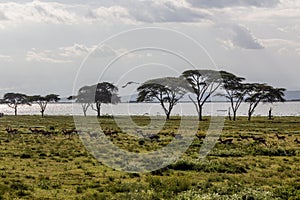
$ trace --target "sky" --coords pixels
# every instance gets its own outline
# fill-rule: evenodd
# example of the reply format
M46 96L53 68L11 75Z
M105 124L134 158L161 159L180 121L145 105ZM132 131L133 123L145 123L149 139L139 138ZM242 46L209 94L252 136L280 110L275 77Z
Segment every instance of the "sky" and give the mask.
M120 87L130 81L141 83L149 79L167 76L177 76L185 70L190 68L224 70L246 78L246 82L260 82L267 83L275 87L283 87L289 90L300 90L299 72L300 62L300 0L152 0L37 0L33 1L25 0L18 0L12 1L0 0L0 96L8 92L16 92L25 93L30 95L37 94L45 95L51 93L59 94L63 97L71 95L83 85L89 85L102 81L109 81L119 86L121 95L129 92L134 93L137 85L133 84L124 89Z

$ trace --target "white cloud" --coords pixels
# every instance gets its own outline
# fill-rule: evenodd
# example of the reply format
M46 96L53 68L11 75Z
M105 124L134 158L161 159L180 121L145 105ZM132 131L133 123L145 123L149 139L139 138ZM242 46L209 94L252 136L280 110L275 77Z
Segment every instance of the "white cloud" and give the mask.
M91 48L89 48L83 45L79 44L74 44L73 46L61 47L59 49L59 53L60 51L59 55L63 57L79 57L77 56L81 57L87 55L91 50Z
M94 45L90 47L80 44L74 44L73 46L61 47L59 49L58 55L68 58L82 58L86 56L90 53L91 53L91 56L96 57L102 57L100 58L107 57L114 57L119 55L124 51L122 50L116 50L111 47L107 45L99 46Z
M188 7L188 5L181 2L151 0L141 1L134 1L132 0L126 3L122 2L110 5L100 5L94 6L86 4L72 4L52 2L32 1L33 2L22 3L12 2L0 3L0 24L2 27L6 27L10 25L17 25L23 23L40 23L63 24L99 23L111 24L118 22L127 24L142 23L153 23L176 22L198 22L209 17L210 15L208 11Z
M192 22L198 22L204 20L210 19L210 14L207 10L194 9L190 7L182 2L170 1L157 1L153 0L139 1L134 1L130 0L131 4L126 7L131 16L138 22L153 23L177 22L185 22L183 23Z
M120 6L113 6L109 7L100 7L93 9L88 9L87 16L86 14L87 19L92 21L95 22L99 21L104 22L108 21L106 20L109 19L111 20L107 22L109 22L112 23L117 21L121 21L126 23L127 24L133 24L134 22L134 21L128 12L129 11L125 8Z
M72 62L72 61L65 59L60 59L56 58L56 56L52 53L54 52L49 51L37 52L34 50L30 51L28 51L26 55L26 60L30 62L40 62L60 64L61 63L68 63Z
M247 7L251 6L256 7L273 7L279 4L281 2L278 0L186 0L194 6L201 7L207 7L205 8L214 7L219 8L230 7L234 7L238 6L243 7Z
M76 14L68 10L73 7L62 4L54 3L48 3L37 1L26 3L16 3L12 2L6 3L0 3L0 12L2 12L10 22L20 23L25 22L41 22L58 24L59 23L72 23L76 22Z
M4 3L0 3L0 24L6 26L13 25L15 26L19 24L26 23L66 24L68 25L77 24L99 22L103 23L106 22L120 21L121 22L128 22L129 16L125 16L124 14L127 10L118 6L106 7L101 6L95 9L89 5L81 4L65 4L61 3L51 2L31 1L33 2L22 3L10 2Z
M270 39L261 39L261 41L266 47L276 49L278 53L282 55L285 54L289 54L293 53L300 54L300 42L286 39L274 38Z
M225 35L222 36L226 38L220 39L219 37L218 41L220 42L229 49L237 48L246 49L262 49L265 47L261 43L253 34L247 27L241 25L231 24L221 24L223 25L219 25L219 26Z
M0 53L0 61L9 62L13 61L12 57L7 55L1 55Z
M91 53L91 56L99 58L110 57L115 57L126 51L125 49L116 50L109 46L105 45L98 47L94 45L90 47L80 44L75 44L71 46L61 47L55 50L44 50L39 52L38 53L36 49L33 49L27 52L26 56L26 60L30 62L35 61L35 62L39 62L56 63L56 64L63 63L68 63L73 62L77 59L82 59L90 53Z

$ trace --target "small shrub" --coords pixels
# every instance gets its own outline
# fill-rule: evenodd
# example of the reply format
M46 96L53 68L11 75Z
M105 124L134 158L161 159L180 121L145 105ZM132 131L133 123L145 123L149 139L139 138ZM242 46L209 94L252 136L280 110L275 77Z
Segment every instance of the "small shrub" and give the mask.
M19 157L22 159L27 159L31 158L31 155L29 154L23 154Z
M140 177L140 174L136 173L129 173L129 177L131 178L135 178Z

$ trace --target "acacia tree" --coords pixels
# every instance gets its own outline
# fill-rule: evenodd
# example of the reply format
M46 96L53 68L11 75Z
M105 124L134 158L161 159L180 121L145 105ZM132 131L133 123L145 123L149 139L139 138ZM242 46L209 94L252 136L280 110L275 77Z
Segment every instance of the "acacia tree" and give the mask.
M1 102L2 103L6 103L9 107L14 109L15 116L17 116L18 106L21 105L31 105L29 99L27 95L19 93L6 93L3 98Z
M267 103L279 102L283 102L285 101L284 96L284 91L287 89L281 88L273 88L273 87L266 84L255 83L251 84L248 84L248 89L247 93L248 97L244 100L249 103L248 116L248 120L250 121L252 116L255 111L255 110L259 103L263 102L264 103L269 102Z
M47 106L49 102L58 102L60 100L59 95L53 94L48 94L50 95L42 96L38 95L30 96L29 98L30 102L35 103L37 103L40 107L41 110L40 111L43 118L44 116L44 114Z
M210 70L188 70L183 72L182 77L184 77L189 84L190 88L189 91L195 95L196 96L196 100L195 100L189 96L190 99L194 104L196 108L198 115L199 121L203 121L202 113L203 107L204 105L207 101L216 91L221 85L222 83L222 78L219 72L218 71Z
M113 85L112 83L106 82L103 82L99 83L97 85L91 86L92 91L94 95L94 102L96 106L96 108L95 109L92 103L91 105L92 109L96 111L97 113L97 117L100 117L101 105L103 104L107 104L111 103L112 104L116 104L120 102L120 98L117 93L118 91L118 90L117 86ZM91 94L90 91L89 94Z
M171 77L164 77L166 78L161 78L149 80L144 83L139 87L138 88L138 96L137 101L140 102L149 102L158 101L162 107L166 115L166 119L170 119L171 112L173 108L178 102L186 93L188 85L187 84L185 80L181 78Z
M224 71L220 71L220 73L222 77L222 86L225 90L226 93L224 94L220 94L220 96L224 96L226 98L230 101L231 108L233 112L233 119L235 122L237 112L242 102L243 102L248 90L248 85L241 82L245 80L245 78L241 77L237 77L237 76L231 73ZM230 118L232 117L230 116L229 116Z
M67 99L70 100L74 100L77 102L75 103L80 103L83 111L84 116L87 116L87 111L90 106L91 108L92 103L96 102L95 101L95 90L93 86L83 86L83 87L79 89L78 94L75 96L71 96Z

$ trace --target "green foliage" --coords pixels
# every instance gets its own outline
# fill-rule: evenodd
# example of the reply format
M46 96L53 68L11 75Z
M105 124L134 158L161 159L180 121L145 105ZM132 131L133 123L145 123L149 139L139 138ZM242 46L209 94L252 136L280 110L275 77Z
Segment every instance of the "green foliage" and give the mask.
M4 103L8 105L9 107L14 109L15 111L15 115L17 115L17 109L19 105L31 105L30 102L29 97L27 95L19 93L6 93L3 98L0 102L0 103Z
M120 102L120 98L117 93L118 92L118 88L114 85L112 83L106 82L102 82L91 86L85 86L79 89L78 94L75 96L71 96L67 99L72 100L76 99L76 103L81 103L84 115L85 116L88 109L90 107L97 112L98 117L100 117L100 113L101 105L102 103L107 104L111 103L112 104L116 104ZM95 104L96 108L93 107L93 104Z
M300 164L299 145L293 141L300 137L299 128L300 117L278 117L273 120L269 121L262 117L255 117L250 124L245 117L241 117L238 122L226 121L221 138L233 138L233 145L228 145L217 144L204 161L198 159L198 154L202 141L195 137L194 142L176 163L154 172L143 174L130 174L125 172L114 170L98 162L85 148L77 134L67 139L60 131L64 128L70 129L74 127L73 117L57 116L50 116L43 120L38 116L20 116L17 121L14 116L7 116L0 119L0 199L108 199L139 199L143 200L162 199L237 199L241 200L246 199L299 199ZM113 143L125 150L132 149L133 151L144 152L151 151L162 148L172 140L174 134L180 125L180 119L175 118L166 122L159 134L160 140L144 140L143 146L139 144L140 138L131 136L125 132L112 137L107 136ZM46 130L53 126L58 133L48 137L38 134L31 134L27 127L39 127ZM103 130L107 129L121 131L117 126L113 118L103 117L99 121ZM262 137L266 139L267 145L258 143L251 139L247 140L241 140L239 134L250 136ZM209 126L210 120L200 122L198 134L204 135ZM149 118L134 116L134 121L141 125L149 124ZM17 129L19 134L11 138L4 129L8 126ZM286 137L285 141L280 141L273 135L278 132Z
M182 77L187 81L189 85L188 90L196 96L196 101L192 98L190 96L190 99L194 104L199 117L199 120L202 121L202 112L203 106L222 84L222 78L220 72L212 70L188 70L183 72L181 77Z
M185 94L188 88L188 84L187 83L184 79L180 78L172 77L164 77L166 78L161 78L150 80L149 80L144 83L137 89L138 93L138 96L137 101L140 102L149 102L156 101L160 103L167 117L167 119L169 119L172 109Z

